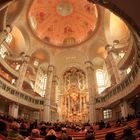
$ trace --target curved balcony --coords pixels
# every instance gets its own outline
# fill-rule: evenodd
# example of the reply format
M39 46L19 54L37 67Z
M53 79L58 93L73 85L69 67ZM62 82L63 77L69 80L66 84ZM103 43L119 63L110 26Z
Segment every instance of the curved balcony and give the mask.
M131 94L132 90L133 92L135 88L139 87L140 83L139 77L140 73L139 71L140 67L140 34L140 30L133 20L119 8L118 7L118 6L109 1L95 0L88 0L91 2L99 4L102 6L114 11L114 13L115 13L121 17L122 17L123 20L126 21L126 22L129 27L129 28L132 32L134 38L133 47L135 42L135 47L133 48L136 48L134 59L133 61L135 61L135 64L134 64L132 69L128 76L119 84L114 87L107 93L106 93L101 97L96 97L96 108L105 107L114 101L114 102L120 99L121 99L129 94ZM124 95L121 95L122 94ZM121 96L123 97L120 97Z
M140 45L139 47L137 42L136 41L135 48L137 48L137 52L135 60L135 64L129 75L119 84L112 88L111 91L110 91L106 93L101 96L96 97L96 108L106 107L117 101L122 99L123 98L127 96L139 87L140 83L140 79L139 81L140 75L140 69L139 71L140 65ZM0 95L4 96L4 97L9 99L20 104L22 104L28 106L32 108L38 109L43 108L44 103L44 99L40 97L34 97L31 95L23 91L18 91L18 89L12 85L1 78L0 79L0 88L1 90ZM55 106L51 106L52 108L56 108Z
M133 68L128 76L119 84L112 88L112 90L107 93L106 93L102 96L99 97L99 95L96 99L96 108L106 107L129 95L132 93L136 93L134 92L137 91L140 85L140 79L139 81L140 77L140 46L138 46L139 42L137 42L133 45L135 45L135 48L137 48L137 52L135 58L135 63L133 67Z
M122 99L123 98L127 96L139 87L140 83L140 79L139 81L140 75L140 69L139 71L140 65L140 47L138 47L135 43L135 48L137 47L137 52L136 57L135 64L129 75L119 84L112 88L111 91L108 92L102 95L103 96L96 97L96 108L106 107L117 101ZM11 100L20 104L22 104L28 106L32 108L38 109L43 108L44 103L44 99L40 97L34 97L31 95L23 91L18 91L18 89L12 85L1 78L0 79L0 86L1 92L0 94L6 98L10 99ZM55 106L51 106L51 107L56 108Z
M135 53L135 49L132 44L133 42L132 37L130 43L131 44L129 44L127 48L128 48L127 51L124 56L118 63L117 65L118 69L126 69L130 66L129 65L133 63L133 59L132 58L134 57Z
M128 76L119 84L117 85L110 91L103 96L101 97L97 97L96 100L96 106L97 108L109 105L110 104L117 101L117 100L121 99L129 94L139 87L140 83L140 79L139 81L140 75L139 71L140 65L140 45L138 48L138 46L140 43L140 42L139 42L136 47L137 47L137 60L135 60L135 65ZM44 102L42 98L36 98L29 95L25 92L18 91L15 87L11 85L7 82L5 82L1 77L0 79L0 90L1 90L0 94L5 97L16 101L16 102L24 104L28 103L28 106L35 107L33 108L43 107L41 106L45 103ZM110 9L112 9L109 7L113 6L111 4L105 1L104 0L102 4L104 7L104 5ZM120 11L118 11L118 14L124 16L124 18L126 21L128 17ZM120 66L119 65L120 69L124 64L126 58L127 61L128 59L127 55L125 59L124 57L124 62L121 63L123 64L119 64ZM118 8L113 5L115 10L117 12ZM95 2L102 1L100 0L95 0ZM130 56L129 52L128 54L128 56ZM130 52L132 51L128 51Z
M39 97L34 97L31 95L23 91L18 90L17 88L7 82L1 78L0 79L0 91L1 89L0 95L8 99L18 103L18 104L22 104L26 106L28 106L35 109L41 109L43 108L44 100L43 98Z
M19 77L19 73L11 67L5 62L3 58L0 57L0 60L1 64L8 72L16 77Z
M6 63L3 58L0 57L0 61L2 66L12 75L16 77L19 77L19 72L14 69L10 66L8 66L10 65ZM26 77L23 79L28 83L30 84L30 80ZM35 78L34 77L30 77L31 79L31 80L35 81Z

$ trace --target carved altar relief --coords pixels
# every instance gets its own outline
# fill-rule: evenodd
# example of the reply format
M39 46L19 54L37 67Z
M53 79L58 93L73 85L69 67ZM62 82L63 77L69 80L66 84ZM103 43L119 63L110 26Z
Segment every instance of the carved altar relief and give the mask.
M69 95L71 103L70 106L71 110L69 111L72 113L76 113L80 112L80 94L77 90L76 88L74 92L73 89L74 88L70 89L69 93L70 91ZM72 91L71 92L71 90L72 90Z
M63 96L63 105L62 109L63 113L62 113L64 118L70 121L76 121L76 122L80 121L84 121L84 118L87 114L86 115L87 111L87 107L85 107L86 103L86 102L87 101L82 99L87 97L85 96L89 96L88 95L81 92L75 85L71 85L70 87Z
M63 78L65 92L66 91L70 88L71 84L72 85L76 86L79 90L84 90L86 87L86 77L84 71L81 70L74 67L71 68L64 73Z
M86 102L88 101L84 100L87 98L88 94L85 90L86 88L86 76L84 71L79 69L75 67L72 67L64 73L63 76L64 92L62 96L63 100L62 107L62 115L65 120L74 121L78 122L79 121L84 121L87 115L87 106Z

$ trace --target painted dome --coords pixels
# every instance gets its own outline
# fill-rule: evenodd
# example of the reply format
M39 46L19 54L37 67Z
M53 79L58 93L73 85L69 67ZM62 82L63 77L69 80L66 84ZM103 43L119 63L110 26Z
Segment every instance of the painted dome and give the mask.
M86 0L34 0L34 1L29 11L29 22L32 29L36 35L37 36L43 41L49 44L51 44L59 47L64 46L70 46L78 44L84 41L93 35L94 29L95 31L98 15L96 6L90 3Z

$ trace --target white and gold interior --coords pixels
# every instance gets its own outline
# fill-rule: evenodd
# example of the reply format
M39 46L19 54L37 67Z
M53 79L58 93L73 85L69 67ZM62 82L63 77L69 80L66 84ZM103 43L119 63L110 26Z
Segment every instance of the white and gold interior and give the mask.
M139 107L138 86L140 82L137 78L133 80L133 86L129 83L126 89L125 84L121 84L131 73L136 60L136 48L134 48L134 39L132 33L126 23L119 17L107 9L99 5L91 3L86 0L18 0L14 1L7 1L6 6L1 5L0 12L4 14L3 20L0 20L0 26L3 30L0 34L0 98L1 100L0 111L11 115L14 117L22 116L28 119L35 119L47 121L57 121L55 120L82 122L96 122L103 119L108 120L116 119L122 116L125 117L129 114L133 114L140 111L138 108L134 108L132 104L136 103Z

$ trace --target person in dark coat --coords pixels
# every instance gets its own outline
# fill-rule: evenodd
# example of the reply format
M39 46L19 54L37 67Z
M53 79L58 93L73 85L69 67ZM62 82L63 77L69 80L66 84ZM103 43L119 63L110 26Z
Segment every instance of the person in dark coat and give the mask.
M108 132L105 136L105 140L115 140L115 133L113 132Z
M126 126L128 127L124 128L123 133L123 134L120 140L135 140L136 139L132 132L132 131L131 127Z

